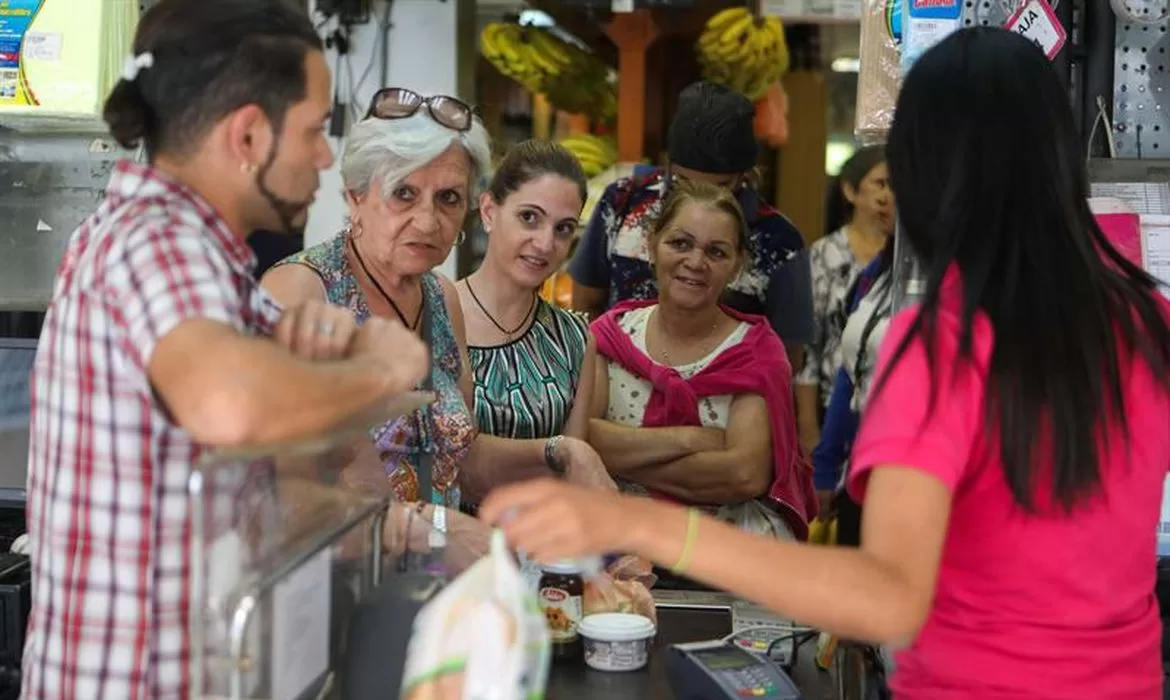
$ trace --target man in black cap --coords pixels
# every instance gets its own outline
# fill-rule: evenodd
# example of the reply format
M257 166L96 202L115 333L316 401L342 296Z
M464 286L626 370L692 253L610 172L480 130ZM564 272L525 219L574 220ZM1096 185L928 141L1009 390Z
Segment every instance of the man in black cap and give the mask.
M752 259L728 290L725 302L738 311L766 316L785 344L795 372L802 362L804 345L811 340L813 330L811 288L808 257L801 234L788 219L764 202L746 180L759 155L753 127L755 107L746 97L724 86L702 81L689 86L680 94L680 103L668 133L669 167L617 180L607 188L599 202L568 269L574 281L573 308L596 316L623 300L656 298L658 292L645 245L646 233L660 211L671 181L678 179L700 180L728 187L736 193L750 226L749 237Z

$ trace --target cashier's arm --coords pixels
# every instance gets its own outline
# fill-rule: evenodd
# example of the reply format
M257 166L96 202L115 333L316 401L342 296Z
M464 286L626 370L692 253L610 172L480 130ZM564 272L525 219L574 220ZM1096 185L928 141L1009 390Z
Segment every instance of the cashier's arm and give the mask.
M712 519L702 519L687 574L691 577L752 600L800 622L850 639L900 645L913 641L926 620L932 604L951 506L951 495L943 483L923 470L887 465L872 470L864 503L861 548L835 548L780 541L751 535ZM639 524L631 534L631 550L668 567L677 561L687 528L686 510L651 502L637 517Z

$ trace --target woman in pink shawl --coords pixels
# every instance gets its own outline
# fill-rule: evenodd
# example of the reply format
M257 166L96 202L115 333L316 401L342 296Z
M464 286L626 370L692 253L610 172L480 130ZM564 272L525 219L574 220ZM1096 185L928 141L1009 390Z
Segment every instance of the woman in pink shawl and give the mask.
M722 186L678 179L657 223L646 238L647 254L655 268L659 300L622 302L592 325L600 358L595 385L589 439L623 489L705 507L709 512L753 532L803 540L816 509L810 471L798 447L791 391L791 370L783 344L763 317L741 314L718 304L724 289L739 273L747 252L746 220L733 195Z

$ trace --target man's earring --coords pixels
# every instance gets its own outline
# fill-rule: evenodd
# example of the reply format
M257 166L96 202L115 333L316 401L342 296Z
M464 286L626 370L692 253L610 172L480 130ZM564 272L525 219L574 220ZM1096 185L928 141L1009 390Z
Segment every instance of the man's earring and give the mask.
M458 233L455 240L455 245L458 246L463 244L466 239L466 231L461 229Z

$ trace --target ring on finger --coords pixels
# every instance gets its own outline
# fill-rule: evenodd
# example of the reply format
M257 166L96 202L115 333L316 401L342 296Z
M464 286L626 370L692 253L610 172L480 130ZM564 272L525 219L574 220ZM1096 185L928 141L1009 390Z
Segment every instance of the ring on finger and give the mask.
M329 322L321 322L317 324L317 330L320 335L328 336L332 336L335 328L333 323Z

